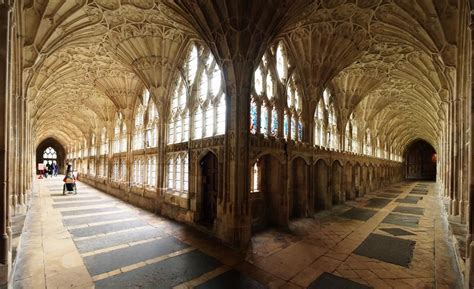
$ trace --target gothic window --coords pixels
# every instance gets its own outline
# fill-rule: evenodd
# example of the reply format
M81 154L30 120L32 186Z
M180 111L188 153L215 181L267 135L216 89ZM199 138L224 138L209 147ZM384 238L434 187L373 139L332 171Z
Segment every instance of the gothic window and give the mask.
M113 149L113 153L117 153L120 152L120 142L121 126L121 122L120 117L117 117L116 119L114 131L114 136Z
M51 165L52 164L57 162L57 154L55 150L51 147L47 147L43 153L43 161L44 165L49 164Z
M356 120L353 112L351 114L348 121L346 125L345 140L345 150L357 153L359 152L359 148L358 135Z
M184 158L183 165L183 191L188 191L189 189L189 164L188 155L186 154Z
M268 133L268 110L266 106L262 106L261 108L261 112L260 129L260 133L267 135Z
M136 150L143 149L144 147L145 136L144 115L148 104L149 94L148 90L145 90L142 97L139 102L135 112L134 124L133 143L133 149Z
M87 140L84 140L84 146L83 157L88 157L88 149Z
M121 177L120 176L121 181L125 182L127 179L127 171L126 158L122 158L121 161L121 167L120 171Z
M185 128L188 133L183 133L183 117L186 117L188 110L186 103L187 96L186 93L186 83L182 77L178 76L175 86L175 90L173 94L172 101L172 105L171 116L169 122L168 137L168 141L171 145L173 143L178 143L188 140L189 128Z
M382 151L379 137L377 135L376 140L376 157L381 158L382 156Z
M107 131L105 127L102 129L101 136L101 147L100 154L103 155L108 154L108 142Z
M177 78L172 98L170 118L168 122L168 144L184 142L189 140L191 134L192 139L200 139L225 133L225 125L226 109L224 92L221 71L211 52L206 48L193 44L190 49L184 63L183 68Z
M272 135L277 136L278 136L278 116L277 112L275 108L274 107L272 111L271 122L271 131Z
M303 129L301 121L299 121L297 122L298 126L298 132L297 130L298 136L298 141L301 142L302 142Z
M97 175L96 174L95 165L95 161L96 160L92 159L89 164L89 174L93 176Z
M300 95L296 82L294 73L290 78L290 80L286 90L287 92L286 99L287 97L287 107L288 113L291 118L291 124L290 129L291 139L295 141L302 141L302 128L300 120L301 113L301 109L300 104L301 104ZM299 131L300 125L301 127L301 131Z
M127 138L127 127L125 122L122 123L121 137L120 152L126 152L128 147L127 144L128 143Z
M139 185L143 184L144 178L143 179L144 167L144 163L142 159L140 158L138 158L134 160L133 173L133 182L135 185Z
M346 124L345 133L345 151L352 151L351 147L352 145L352 127L350 122L349 120Z
M259 191L259 173L258 160L257 160L252 167L251 176L251 184L252 192L256 192Z
M114 159L113 167L112 172L112 178L114 181L118 181L119 179L119 159Z
M225 132L225 98L222 86L222 73L211 52L203 48L200 56L202 61L199 62L198 69L200 72L198 85L197 89L198 93L198 97L196 101L194 113L194 122L195 126L193 139L200 139L205 137L209 137L221 134Z
M96 138L94 133L92 133L91 140L91 149L90 156L95 156L96 154Z
M315 131L314 135L315 139L315 144L320 146L327 147L334 149L339 149L339 138L337 126L337 119L335 111L335 106L333 98L328 89L324 89L323 96L319 101L316 108L314 117L315 127Z
M181 154L175 154L171 155L168 161L167 170L168 189L183 192L187 192L189 188L189 165L188 154L184 154L180 153Z
M148 158L147 171L147 185L150 187L155 187L156 185L156 156L153 156Z
M196 111L194 117L194 138L197 139L201 138L202 137L203 125L203 121L202 116L203 118L203 112L201 107L199 107Z
M174 177L175 183L175 187L174 185L175 190L176 190L180 191L182 183L181 184L182 173L181 158L178 156L175 160L175 179Z
M153 101L154 100L149 100L149 103L147 109L147 114L146 135L146 147L155 147L157 146L158 134L158 113L155 105Z
M275 88L274 89L275 84L273 80L272 74L270 73L267 74L266 85L266 95L268 99L268 100L272 100L274 96L274 92Z
M297 121L295 117L292 117L291 122L291 129L290 127L291 133L291 138L292 140L296 140L297 136L297 132L296 128L297 124Z
M371 132L369 128L366 129L365 140L365 154L368 155L372 155L371 135Z
M168 173L167 171L168 179L168 188L173 189L174 187L174 170L175 164L173 159L170 159L168 162Z
M252 100L250 110L250 132L256 134L271 135L275 137L283 137L287 140L291 138L295 141L301 141L303 131L299 132L301 121L301 106L300 91L297 85L295 73L288 75L290 66L284 44L280 41L275 48L270 49L263 57L261 61L254 73L253 82ZM293 132L291 130L291 121L295 120ZM278 94L278 86L284 93ZM279 125L281 121L284 125Z
M254 134L257 132L257 105L254 100L252 100L250 110L250 132Z
M225 132L225 127L226 107L225 98L226 97L222 96L217 107L216 128L216 134L219 135L224 134Z
M276 67L278 76L280 81L284 83L287 78L288 70L288 61L286 52L285 48L281 42L280 42L277 48L276 53Z
M208 137L213 135L214 129L214 107L210 106L209 106L205 114L205 137Z

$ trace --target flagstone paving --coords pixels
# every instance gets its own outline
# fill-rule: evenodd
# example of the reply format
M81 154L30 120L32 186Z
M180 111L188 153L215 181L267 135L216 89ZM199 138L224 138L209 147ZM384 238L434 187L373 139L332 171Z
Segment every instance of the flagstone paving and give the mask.
M287 229L271 228L254 236L248 249L244 252L231 249L191 228L132 206L87 185L79 182L77 195L63 196L57 193L62 186L61 177L36 181L36 191L33 195L21 238L13 276L13 288L195 288L326 288L397 288L462 288L461 280L448 238L435 183L404 182L385 188L343 205L335 206L331 212L317 212L313 218L293 219Z

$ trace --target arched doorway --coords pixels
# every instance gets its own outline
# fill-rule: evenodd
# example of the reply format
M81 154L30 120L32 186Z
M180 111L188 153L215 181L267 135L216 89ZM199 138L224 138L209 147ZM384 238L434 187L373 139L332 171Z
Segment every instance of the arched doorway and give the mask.
M307 209L308 195L308 167L304 160L298 157L292 161L293 182L293 186L292 191L289 195L289 218L295 218L302 217L306 216Z
M48 138L43 141L37 146L36 151L36 160L35 169L39 175L38 167L37 163L43 163L43 164L56 162L59 168L59 172L63 172L64 170L65 159L66 155L65 150L61 144L57 140L52 138Z
M315 208L320 210L329 209L332 207L332 199L328 195L328 171L327 166L323 159L317 161L315 168L315 175L316 183L315 190L316 188L315 197Z
M436 165L437 157L435 149L427 142L422 140L419 140L414 142L410 145L406 151L405 156L405 166L406 168L405 173L406 179L417 180L436 180Z
M202 181L200 217L200 222L207 226L213 226L215 219L217 215L217 207L218 185L218 161L216 156L212 153L209 153L200 161Z
M251 181L252 189L251 199L252 201L252 231L254 232L262 230L270 226L281 226L287 223L287 215L282 212L282 197L285 192L282 188L284 188L283 177L283 169L279 160L273 156L268 154L259 158L253 166L251 172L253 176Z

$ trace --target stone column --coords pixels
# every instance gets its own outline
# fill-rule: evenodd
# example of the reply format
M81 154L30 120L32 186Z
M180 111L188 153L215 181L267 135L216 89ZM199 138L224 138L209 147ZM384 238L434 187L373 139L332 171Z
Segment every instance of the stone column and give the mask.
M10 12L10 8L8 4L3 1L0 4L0 284L6 283L8 279L9 270L11 259L9 236L8 232L12 230L9 229L9 209L8 182L7 178L8 170L8 164L7 160L8 154L8 134L9 130L8 121L8 117L10 113L8 105L10 96L8 87L9 83L8 72L9 65L8 61L9 49L9 36Z

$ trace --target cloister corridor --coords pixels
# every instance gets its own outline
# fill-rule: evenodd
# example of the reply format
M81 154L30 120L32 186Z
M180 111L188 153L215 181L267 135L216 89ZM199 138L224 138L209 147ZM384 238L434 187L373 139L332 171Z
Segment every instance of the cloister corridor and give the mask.
M474 0L0 0L0 289L110 288L117 289L187 288L436 289L474 289L474 101Z
M436 184L431 182L401 182L336 207L331 211L317 212L313 218L298 219L291 222L288 230L269 229L255 234L248 250L241 251L229 248L193 229L135 207L79 182L77 195L62 195L62 176L36 181L37 189L32 196L30 212L25 223L19 254L14 265L13 288L254 288L397 288L461 288L461 281L452 246L449 242Z

